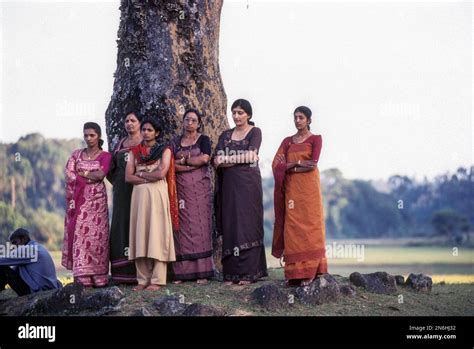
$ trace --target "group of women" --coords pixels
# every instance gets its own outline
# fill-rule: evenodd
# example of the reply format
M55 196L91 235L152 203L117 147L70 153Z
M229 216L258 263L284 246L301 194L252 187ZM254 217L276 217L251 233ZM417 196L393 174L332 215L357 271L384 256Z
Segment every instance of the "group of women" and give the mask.
M197 110L188 109L183 116L183 132L167 143L160 140L161 127L156 119L142 118L136 110L126 112L124 123L128 135L119 141L112 153L102 150L101 130L98 124L89 122L84 125L84 137L87 147L73 152L66 165L66 192L67 206L62 264L73 273L75 281L87 286L101 287L108 283L109 261L111 265L111 277L114 282L136 284L135 290L158 290L170 278L177 284L191 280L203 285L214 276L212 237L212 217L214 212L216 220L215 230L222 236L222 260L224 283L246 285L267 276L263 221L263 196L258 154L262 140L262 131L252 123L252 106L247 100L239 99L232 104L231 110L235 127L222 133L212 153L210 138L204 134L202 117ZM275 218L272 255L285 260L285 277L289 285L307 285L317 276L327 271L324 222L319 175L317 166L322 144L321 136L310 133L311 109L302 106L295 109L294 118L297 133L283 140L272 163L275 184L274 199ZM110 231L105 181L106 177L113 186L113 210ZM215 192L213 196L211 181L212 167L216 173Z

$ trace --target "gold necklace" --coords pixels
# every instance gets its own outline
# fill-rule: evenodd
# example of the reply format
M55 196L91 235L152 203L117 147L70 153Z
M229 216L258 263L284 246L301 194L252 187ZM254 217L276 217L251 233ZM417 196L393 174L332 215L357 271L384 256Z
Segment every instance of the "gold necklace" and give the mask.
M91 160L92 158L93 157L100 152L100 149L99 149L96 151L91 155L89 153L87 148L86 150L86 154L88 158L88 160Z

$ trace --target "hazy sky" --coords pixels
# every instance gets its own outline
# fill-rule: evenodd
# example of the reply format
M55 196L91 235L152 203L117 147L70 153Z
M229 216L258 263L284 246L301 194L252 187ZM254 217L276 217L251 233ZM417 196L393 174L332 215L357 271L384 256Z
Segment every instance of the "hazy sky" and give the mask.
M254 120L264 133L261 155L264 174L268 172L268 162L285 136L294 133L292 112L297 105L308 105L313 111L312 132L323 134L323 149L320 160L320 170L338 167L346 177L370 179L385 178L396 173L419 177L431 176L473 164L472 79L472 6L470 2L410 2L388 3L363 2L226 1L221 16L220 65L229 104L236 98L249 98L254 108ZM113 76L116 66L116 37L119 21L119 1L97 2L3 2L1 6L1 93L0 142L11 142L28 133L39 132L48 137L66 138L81 137L82 125L85 121L95 120L104 126L104 114L112 92Z

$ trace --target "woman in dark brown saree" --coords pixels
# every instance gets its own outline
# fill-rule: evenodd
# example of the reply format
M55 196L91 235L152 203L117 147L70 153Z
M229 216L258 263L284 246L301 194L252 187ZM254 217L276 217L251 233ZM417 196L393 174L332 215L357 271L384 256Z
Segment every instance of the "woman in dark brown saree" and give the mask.
M213 164L217 171L216 200L216 216L218 233L222 234L223 240L222 260L224 279L227 284L237 283L242 286L254 282L260 278L267 275L267 268L263 240L264 236L263 223L263 197L260 170L258 166L258 151L261 144L261 130L255 126L250 120L252 116L252 108L248 101L240 99L234 102L231 108L233 117L236 127L225 131L220 136L214 155Z
M124 124L127 134L127 136L120 140L114 149L111 167L107 179L113 184L113 211L110 232L110 247L111 277L114 282L118 283L137 284L135 262L128 259L129 251L129 234L131 198L133 189L133 185L125 181L126 164L130 155L131 148L138 145L142 140L140 130L140 124L141 118L135 110L131 110L126 113Z
M173 139L172 145L175 162L176 179L179 208L179 231L174 234L176 261L173 265L175 284L188 280L197 280L198 285L207 283L207 279L214 276L214 268L212 254L212 212L211 179L209 164L211 152L211 145L209 137L199 132L202 124L201 114L196 110L188 109L183 116L183 134Z
M284 139L277 152L272 165L275 182L274 197L275 220L272 251L272 255L277 258L284 257L285 265L285 277L290 285L293 284L305 286L312 282L318 274L327 273L327 261L325 255L325 230L319 171L317 167L322 144L322 136L314 135L309 131L312 113L308 107L300 106L294 112L294 121L297 129L297 133Z

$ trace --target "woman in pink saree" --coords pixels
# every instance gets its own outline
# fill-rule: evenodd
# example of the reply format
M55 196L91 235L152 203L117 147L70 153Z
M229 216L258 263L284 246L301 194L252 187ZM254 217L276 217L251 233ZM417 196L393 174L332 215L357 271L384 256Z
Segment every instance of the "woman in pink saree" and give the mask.
M101 127L94 122L89 122L84 125L84 139L88 148L75 150L69 159L65 168L66 184L66 202L65 233L63 245L62 264L66 269L73 271L74 281L82 284L87 287L92 286L99 287L106 286L108 282L109 260L109 224L107 200L107 196L104 179L108 172L112 156L109 152L102 151Z

